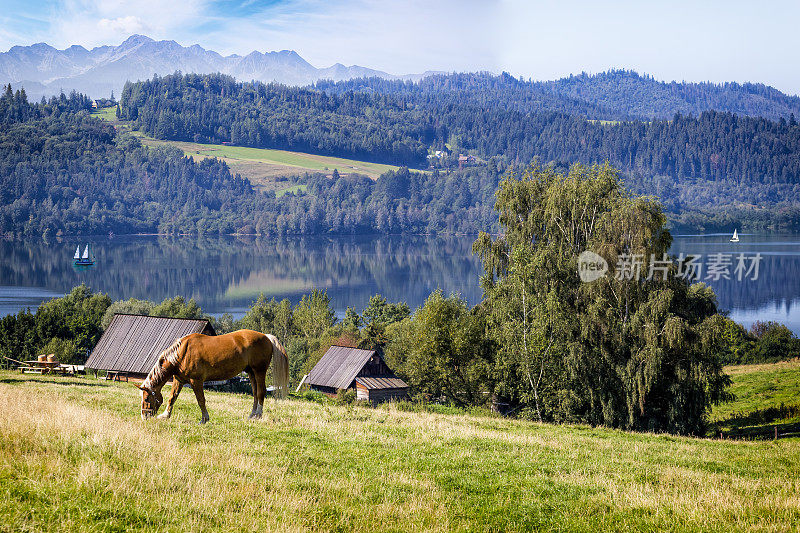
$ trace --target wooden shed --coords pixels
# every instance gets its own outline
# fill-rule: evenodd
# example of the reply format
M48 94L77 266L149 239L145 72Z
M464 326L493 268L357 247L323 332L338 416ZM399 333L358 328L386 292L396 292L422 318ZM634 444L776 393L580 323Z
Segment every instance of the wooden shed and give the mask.
M331 395L336 394L338 390L356 389L358 399L377 403L388 400L405 398L408 394L408 385L394 374L379 354L373 350L365 350L341 346L332 346L322 357L305 379L310 388Z
M191 333L202 333L208 335L215 335L214 329L207 320L170 318L125 314L115 314L111 323L101 337L85 364L86 368L106 371L113 375L135 378L142 378L146 376L157 361L159 355L176 340Z

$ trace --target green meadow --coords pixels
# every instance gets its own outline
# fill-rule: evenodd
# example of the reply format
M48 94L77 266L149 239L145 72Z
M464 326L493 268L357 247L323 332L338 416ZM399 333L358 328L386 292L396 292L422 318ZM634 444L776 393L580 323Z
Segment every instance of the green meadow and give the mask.
M770 364L744 365L726 367L725 372L731 376L733 383L729 390L737 397L734 401L716 406L712 411L713 433L728 436L744 436L752 438L773 438L776 426L779 434L790 433L800 434L800 359Z
M91 115L104 120L111 121L117 121L116 112L116 106L109 107L98 109L92 112Z
M278 181L274 178L317 172L332 173L335 168L340 174L362 174L374 179L389 170L396 170L400 167L395 166L299 152L226 145L157 140L134 132L147 146L160 146L165 145L174 146L182 150L185 155L198 159L213 157L223 160L230 166L231 170L249 179L255 186L285 194L287 189L284 182Z
M581 426L546 425L482 414L422 412L405 403L373 408L294 399L266 402L262 421L246 421L252 400L248 395L207 392L211 423L198 426L199 411L189 388L182 393L171 420L143 422L139 416L139 393L132 385L85 378L24 377L18 373L4 372L0 374L0 517L0 531L434 531L624 531L634 529L652 531L793 531L800 522L800 439L769 441L716 440L633 433Z
M292 151L256 148L218 144L207 144L188 142L158 140L138 132L131 132L149 146L160 146L165 145L174 146L182 150L185 155L198 159L209 157L215 157L226 161L232 170L251 180L253 184L264 189L273 190L280 195L292 190L275 181L275 177L298 175L307 172L331 172L335 169L341 174L362 174L375 179L389 170L398 170L398 166ZM115 106L93 111L93 116L115 123L119 127L128 129L128 123L116 119ZM301 189L292 189L296 192Z

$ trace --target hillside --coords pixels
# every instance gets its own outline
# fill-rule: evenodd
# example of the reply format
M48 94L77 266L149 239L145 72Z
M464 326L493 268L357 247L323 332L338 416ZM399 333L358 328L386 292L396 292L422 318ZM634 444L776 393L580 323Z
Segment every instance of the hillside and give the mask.
M768 364L758 364L730 366L725 369L733 381L730 392L736 396L735 401L715 406L711 417L712 433L751 438L769 439L773 438L775 428L781 434L790 433L800 435L800 360L794 360Z
M405 412L398 407L371 409L293 400L265 403L265 417L257 423L243 420L251 402L248 396L207 392L211 423L203 428L196 424L199 412L191 393L182 394L171 420L142 423L139 417L139 394L132 385L82 379L25 378L4 371L0 385L0 399L6 407L0 413L0 477L2 529L72 531L136 529L162 530L319 531L374 531L377 523L382 531L455 530L507 531L552 530L788 530L800 520L797 494L800 453L796 439L773 442L716 441L568 426L543 425L483 416Z
M634 71L615 70L592 75L586 73L540 84L543 88L557 95L583 101L620 114L642 118L671 118L675 113L698 115L704 112L713 110L733 113L744 116L759 116L774 120L787 119L793 114L800 118L800 97L785 94L773 88L760 83L747 83L741 84L733 82L718 84L712 83L664 82L647 75L640 75Z
M609 162L620 171L634 192L658 196L683 227L707 228L714 227L732 231L734 226L796 227L800 221L800 126L795 119L776 121L708 110L698 117L676 115L670 119L609 121L591 120L574 114L577 104L562 110L535 111L556 102L538 99L514 78L485 76L431 77L418 84L386 81L319 83L310 89L258 83L238 83L228 76L175 75L127 85L121 98L121 116L137 130L161 140L235 145L293 151L420 168L428 163L430 151L448 148L455 154L468 153L488 161L491 168L501 170L535 161L566 168L575 163L589 164Z

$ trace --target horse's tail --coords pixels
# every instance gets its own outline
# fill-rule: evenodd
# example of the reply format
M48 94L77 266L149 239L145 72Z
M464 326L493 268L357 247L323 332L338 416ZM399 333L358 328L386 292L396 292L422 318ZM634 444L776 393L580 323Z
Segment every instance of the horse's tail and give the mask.
M286 398L288 393L289 381L289 365L287 353L285 349L279 341L274 335L268 334L267 337L272 344L273 348L272 360L273 378L273 384L275 387L275 398Z

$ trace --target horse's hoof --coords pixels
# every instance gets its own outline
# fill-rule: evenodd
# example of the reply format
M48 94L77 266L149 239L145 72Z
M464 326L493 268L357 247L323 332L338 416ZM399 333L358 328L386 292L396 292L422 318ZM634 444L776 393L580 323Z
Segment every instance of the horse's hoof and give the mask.
M200 419L199 424L206 424L209 420L210 419Z

